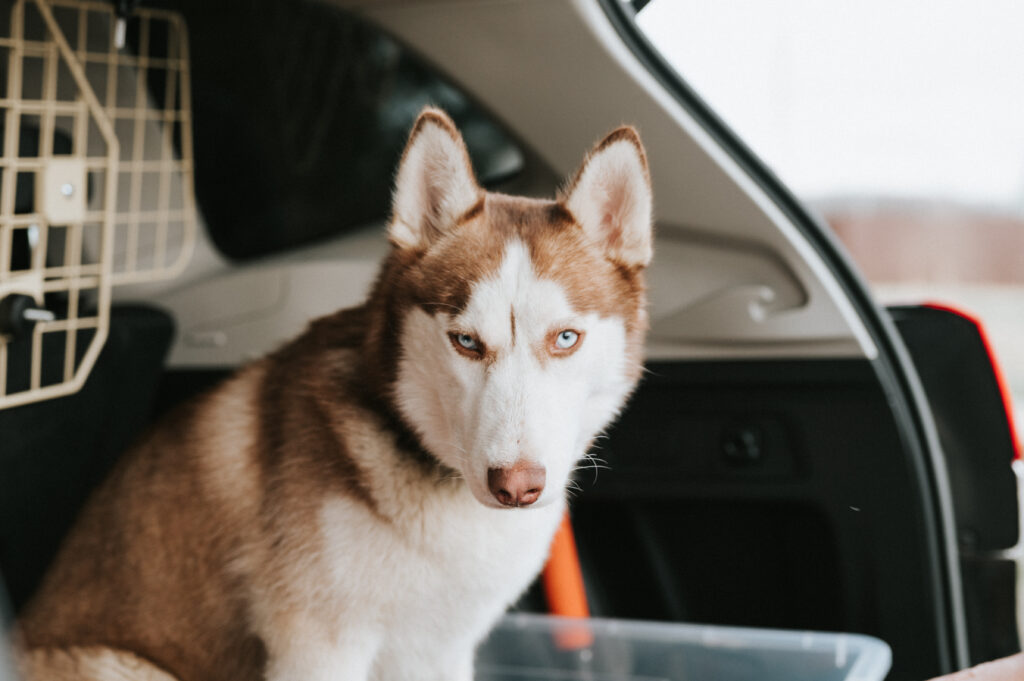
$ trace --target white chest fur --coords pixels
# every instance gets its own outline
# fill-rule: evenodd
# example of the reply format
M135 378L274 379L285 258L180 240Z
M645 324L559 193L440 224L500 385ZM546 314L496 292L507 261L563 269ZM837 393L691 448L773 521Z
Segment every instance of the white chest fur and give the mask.
M321 511L322 554L317 562L321 598L334 604L335 621L327 626L337 633L338 656L348 655L350 660L333 662L348 671L353 652L346 641L358 641L360 664L366 667L364 678L377 680L470 679L473 648L491 625L528 584L541 567L565 505L558 503L536 509L492 509L479 504L462 484L411 501L406 513L384 520L356 507L357 503L341 497L325 501ZM351 678L335 675L324 678Z

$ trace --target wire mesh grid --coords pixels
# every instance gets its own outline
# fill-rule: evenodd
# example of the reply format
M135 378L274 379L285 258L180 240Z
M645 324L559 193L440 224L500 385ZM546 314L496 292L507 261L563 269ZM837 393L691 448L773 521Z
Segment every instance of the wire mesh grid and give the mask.
M108 3L67 0L16 0L0 32L0 131L0 308L18 296L38 313L34 326L14 330L0 326L0 409L73 392L83 384L105 341L109 320L110 288L114 285L172 277L182 270L190 257L197 222L192 184L192 155L187 38L183 21L178 14L146 9L137 11L127 22L127 48L118 50L114 43L116 17Z

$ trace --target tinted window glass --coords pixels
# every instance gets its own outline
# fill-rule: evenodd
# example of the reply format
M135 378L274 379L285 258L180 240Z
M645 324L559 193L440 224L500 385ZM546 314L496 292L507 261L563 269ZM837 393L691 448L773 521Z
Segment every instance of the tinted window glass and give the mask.
M409 129L419 110L428 103L444 107L462 129L480 180L486 184L507 178L519 169L523 159L506 134L475 105L413 55L374 28L325 3L258 0L240 10L232 3L186 0L165 4L184 13L190 34L197 197L213 239L222 252L235 259L250 258L300 245L386 217L394 171Z

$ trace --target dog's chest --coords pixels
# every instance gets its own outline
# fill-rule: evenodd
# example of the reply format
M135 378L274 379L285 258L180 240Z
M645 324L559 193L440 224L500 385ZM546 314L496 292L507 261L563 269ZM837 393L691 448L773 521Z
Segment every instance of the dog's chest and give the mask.
M325 505L323 520L325 555L341 591L380 617L417 626L434 621L444 621L447 628L463 621L468 627L481 618L494 617L523 590L540 568L548 552L551 538L563 511L560 503L537 509L496 510L484 507L467 493L425 504L418 510L393 523L366 520L354 522L348 507Z

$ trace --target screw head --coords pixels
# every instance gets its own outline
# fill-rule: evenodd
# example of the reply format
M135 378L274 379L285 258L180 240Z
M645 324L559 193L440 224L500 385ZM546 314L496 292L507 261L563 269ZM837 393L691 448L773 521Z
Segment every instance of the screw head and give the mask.
M724 429L721 439L721 451L726 461L731 464L743 466L757 463L763 459L763 443L760 428L753 424L733 424Z

